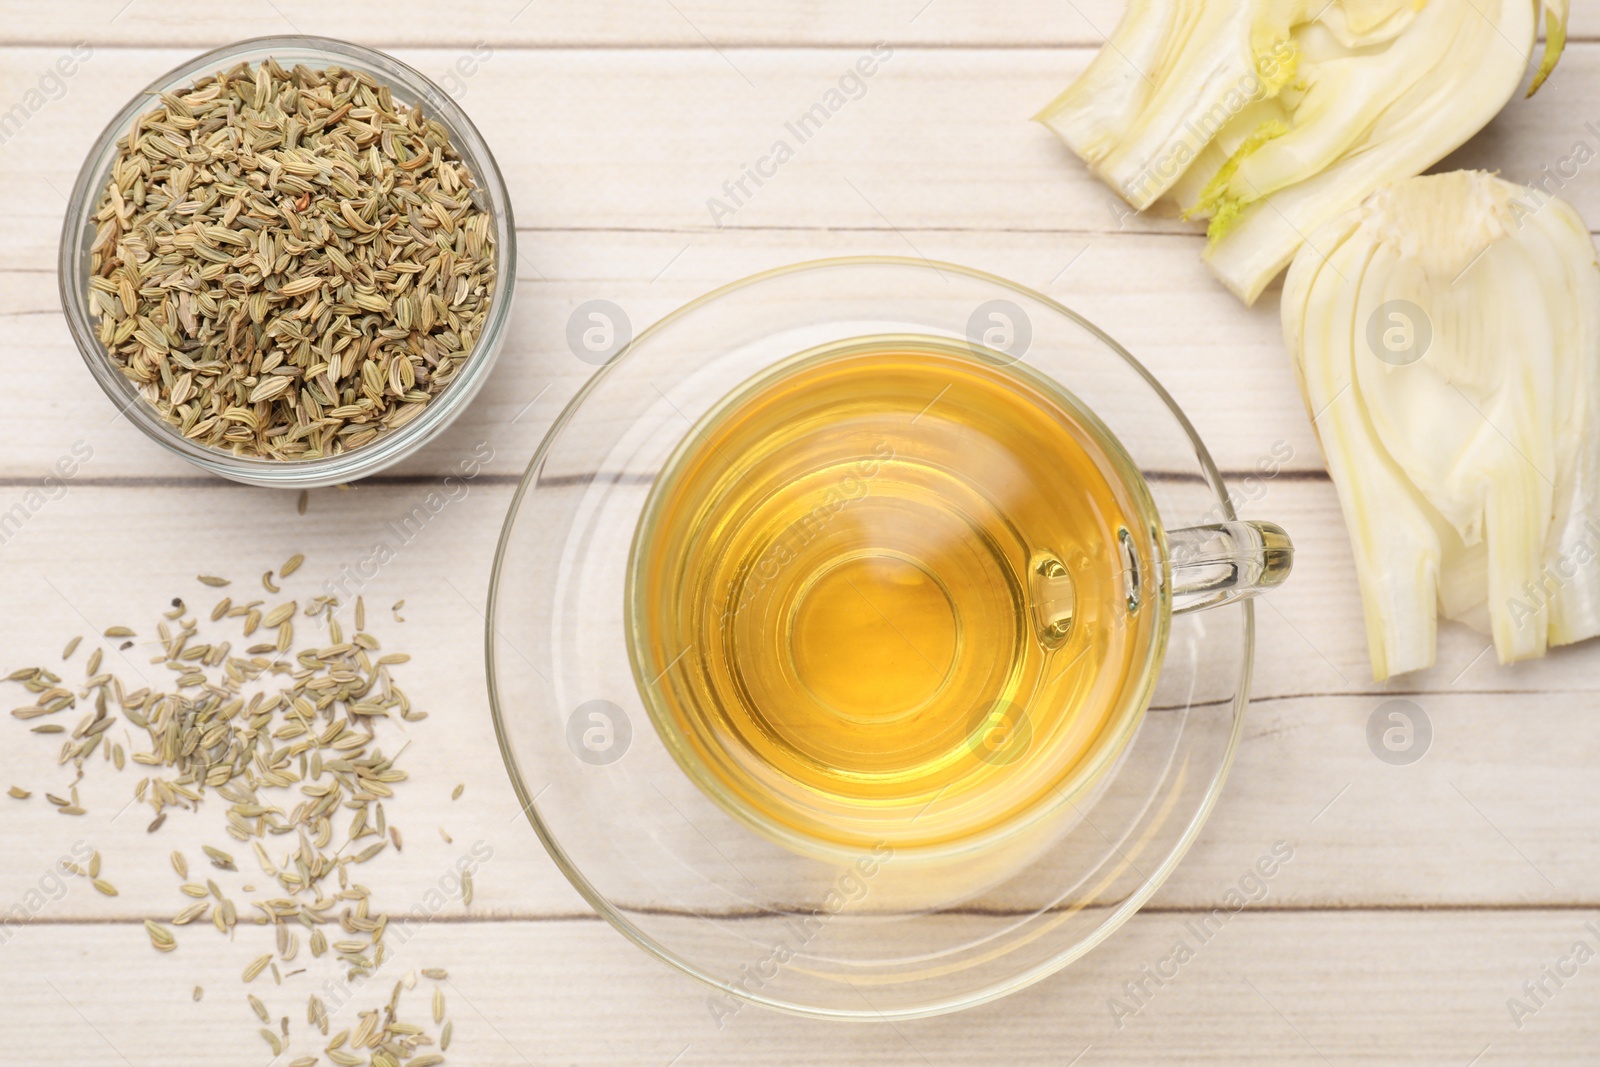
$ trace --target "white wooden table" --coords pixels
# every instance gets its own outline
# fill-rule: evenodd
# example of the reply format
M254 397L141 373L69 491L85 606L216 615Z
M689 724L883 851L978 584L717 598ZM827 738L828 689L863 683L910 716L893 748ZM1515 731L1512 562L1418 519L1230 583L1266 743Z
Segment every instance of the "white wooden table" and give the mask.
M1339 513L1279 338L1276 289L1247 311L1206 276L1191 226L1126 217L1031 114L1075 76L1121 11L1121 0L765 0L461 0L445 5L304 0L5 0L0 6L0 201L13 206L0 229L0 513L28 497L58 458L85 442L93 458L0 546L0 668L57 660L65 637L119 623L147 627L174 594L208 605L196 571L254 578L298 549L307 591L354 560L481 441L494 451L483 475L368 586L371 606L406 598L405 623L382 622L389 648L409 651L412 698L429 712L391 816L408 831L404 859L381 868L404 901L426 891L473 840L492 844L470 909L453 902L405 951L451 972L452 1064L846 1063L1586 1064L1600 1062L1600 961L1555 984L1547 978L1600 916L1600 646L1502 670L1477 634L1444 626L1436 669L1376 687L1370 679L1352 566ZM964 262L1039 288L1089 316L1146 362L1190 413L1224 469L1240 477L1277 448L1294 458L1248 497L1243 513L1285 524L1300 548L1294 578L1260 609L1256 697L1230 785L1198 844L1152 905L1088 959L1024 993L964 1014L900 1025L832 1025L748 1009L718 1030L700 987L636 951L580 902L521 821L494 742L482 677L481 617L492 549L516 479L549 424L592 369L566 347L567 316L586 299L614 300L638 328L710 287L785 262L841 253L912 253ZM445 438L397 470L346 491L315 490L302 517L293 494L241 488L196 474L119 420L80 362L59 311L55 260L65 195L92 137L131 93L186 56L234 39L299 30L381 46L436 77L459 69L452 87L496 150L516 204L522 250L513 334L489 388ZM238 977L265 933L184 937L176 954L155 954L140 923L176 910L169 848L197 852L215 819L174 817L153 837L138 812L113 823L137 776L96 762L82 787L87 816L61 817L40 796L69 784L52 741L0 720L0 784L35 790L27 802L0 796L0 912L26 899L54 860L81 839L99 848L120 896L104 897L79 879L0 945L0 1064L208 1067L268 1061ZM1600 8L1578 3L1566 62L1538 99L1517 103L1454 160L1525 180L1599 134ZM1165 954L1187 918L1210 909L1279 840L1295 854L1270 887L1118 1028L1108 1003ZM876 42L894 50L865 88L719 228L706 205ZM1377 705L1399 695L1426 709L1435 735L1421 762L1392 767L1369 750L1365 727ZM93 50L70 78L30 98L56 60L82 40ZM1600 224L1600 177L1589 167L1564 192ZM303 1032L304 1000L262 993ZM1538 1009L1514 1025L1508 997ZM488 57L455 67L482 42Z

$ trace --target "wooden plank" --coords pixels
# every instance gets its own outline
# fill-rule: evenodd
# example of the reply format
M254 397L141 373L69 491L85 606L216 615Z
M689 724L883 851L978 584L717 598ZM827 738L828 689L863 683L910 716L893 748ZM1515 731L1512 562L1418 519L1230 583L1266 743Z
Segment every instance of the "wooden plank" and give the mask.
M1027 119L1064 87L1089 59L1087 50L901 50L881 60L875 73L804 139L788 128L853 70L862 49L730 52L753 85L712 51L508 50L481 68L461 101L496 152L523 226L535 228L724 230L731 227L837 228L901 231L940 229L1197 232L1176 220L1132 218L1051 133ZM1 148L0 191L21 206L0 242L0 260L8 269L53 267L66 194L94 137L124 101L189 54L180 49L103 50L81 64L59 99L45 101ZM1600 94L1600 44L1575 44L1565 73L1531 101L1515 100L1474 146L1475 162L1493 165L1517 181L1535 177L1571 154L1589 116L1587 103ZM0 101L24 99L61 53L49 47L0 49ZM1563 191L1593 219L1600 219L1600 185L1584 170ZM448 66L454 56L445 50L401 49L399 55L427 72ZM774 174L758 186L743 173L756 164ZM773 145L786 141L793 158L776 165ZM743 193L724 187L744 180Z
M1589 813L1600 803L1600 739L1591 731L1594 645L1508 671L1481 660L1456 679L1483 639L1448 626L1439 670L1378 688L1366 681L1359 609L1326 482L1274 483L1256 507L1301 537L1300 571L1260 609L1257 684L1236 769L1213 820L1158 902L1175 907L1213 903L1263 849L1279 838L1297 844L1300 857L1275 889L1274 901L1299 908L1377 905L1597 904L1600 869ZM174 594L205 612L221 594L194 581L199 571L234 576L236 601L250 596L260 573L299 550L308 561L285 589L304 600L388 543L396 558L362 585L372 630L393 650L415 654L395 675L430 719L405 725L413 777L388 808L406 843L404 857L379 857L374 872L402 888L422 886L480 838L497 850L494 865L480 877L475 916L570 914L582 908L518 815L494 740L484 687L481 614L491 553L511 490L516 446L497 444L482 477L425 523L407 532L405 518L435 485L428 480L316 492L302 518L291 494L217 486L178 489L79 485L35 514L5 546L0 581L2 668L57 662L66 638L120 623L142 634L123 660L108 652L107 667L126 677L164 669L148 665L152 624ZM62 904L61 917L158 915L182 905L164 854L180 847L198 864L201 843L228 847L217 806L195 815L175 811L156 837L146 837L147 809L124 811L140 772L134 764L120 776L96 756L80 788L90 815L64 818L43 801L46 790L63 796L73 774L55 766L56 740L27 734L29 723L0 718L0 790L16 784L36 794L26 802L0 797L0 850L16 861L0 868L0 901L14 898L37 872L80 839L103 851L118 898L78 893ZM1433 720L1433 749L1414 767L1386 765L1367 747L1367 723L1387 699L1410 698ZM406 623L394 623L386 608L404 597ZM255 870L248 848L234 844L244 867ZM468 784L460 802L447 800L456 783Z
M738 71L711 50L624 50L508 50L483 65L460 100L491 144L510 187L520 225L538 228L719 228L760 226L910 229L936 226L1114 231L1120 226L1105 191L1046 129L1027 120L1088 62L1086 50L901 50L888 57L825 121L794 132L787 127L825 97L868 51L861 49L732 52ZM170 49L101 49L0 148L8 164L0 185L24 205L2 247L7 265L53 266L64 200L87 149L119 106L189 53ZM14 48L0 51L0 100L22 99L59 57L59 48ZM743 175L784 139L794 155L760 188ZM397 55L426 72L450 66L454 52L402 48ZM734 212L714 217L707 203L715 197ZM743 179L744 194L723 189Z
M445 998L454 1033L448 1061L491 1067L560 1063L593 1065L799 1063L924 1065L1004 1061L1019 1064L1230 1064L1281 1067L1344 1065L1519 1064L1592 1064L1600 995L1590 961L1549 993L1517 1029L1507 1000L1530 1002L1521 987L1567 958L1580 939L1595 948L1594 912L1262 913L1246 909L1202 945L1177 914L1145 914L1069 970L995 1003L940 1018L874 1025L847 1025L796 1018L748 1005L716 1025L710 990L652 960L600 922L458 924L444 921L420 927L392 964L333 1016L332 1029L352 1026L359 1011L383 1004L404 968L446 966ZM262 931L243 930L236 945L200 930L167 957L155 954L137 923L91 927L54 926L25 930L7 948L0 990L15 1025L7 1044L18 1063L120 1062L195 1067L269 1059L238 977L244 962L271 944ZM287 1015L294 1054L321 1050L305 1020L305 1000L325 976L319 968L276 987L266 977L249 986L276 1019ZM401 997L401 1018L426 1024L432 982ZM1176 940L1187 939L1192 955L1173 971ZM1126 984L1142 982L1147 993L1136 1000ZM1112 1013L1113 1001L1125 1006L1120 1030ZM1150 976L1158 966L1171 977L1159 985ZM206 991L201 1003L191 1001L196 983Z
M1256 617L1260 632L1276 635L1284 655L1262 654L1258 659L1257 694L1272 695L1314 692L1388 694L1453 694L1465 692L1562 692L1581 705L1594 690L1591 658L1600 646L1590 642L1554 649L1546 658L1505 667L1498 666L1490 638L1463 625L1440 620L1436 665L1374 686L1370 675L1363 618L1345 524L1330 482L1282 479L1259 482L1252 495L1247 483L1237 483L1243 517L1280 522L1292 531L1297 550L1294 575L1281 591L1262 601Z
M1322 465L1282 345L1275 308L1244 309L1205 276L1196 239L1163 236L1081 237L1059 235L940 232L915 237L921 253L985 269L1037 288L1065 302L1121 340L1177 395L1224 467L1249 471L1264 457L1282 459L1291 470L1316 470ZM569 348L567 321L586 300L607 299L620 306L636 330L721 284L786 263L835 254L874 253L904 255L911 251L899 235L881 230L864 234L728 231L717 233L583 233L561 231L525 234L527 248L510 338L489 385L446 437L399 469L408 475L442 471L471 440L509 438L530 448L595 368ZM0 364L14 367L18 384L8 411L13 444L0 459L0 478L35 478L81 438L95 449L85 475L100 478L197 473L147 440L124 419L88 376L59 314L53 274L14 273L0 294L0 324L15 340L0 353ZM1151 301L1161 301L1167 313L1150 316ZM1238 412L1260 413L1241 421Z
M814 3L786 0L755 9L730 0L691 0L670 5L629 0L558 6L518 0L475 0L445 9L411 4L402 18L371 19L356 5L319 5L306 0L280 0L231 8L225 25L195 0L166 4L134 0L119 11L84 0L31 9L6 29L8 41L46 43L86 38L95 43L213 46L227 40L268 34L305 33L346 38L381 45L493 42L496 47L517 45L695 47L805 47L882 39L924 45L995 46L1097 44L1115 26L1125 5L1119 0L1082 0L1065 6L1037 0L996 6L969 0L896 0L888 4L858 5L836 0ZM1600 34L1600 21L1583 4L1576 4L1571 17L1574 37Z

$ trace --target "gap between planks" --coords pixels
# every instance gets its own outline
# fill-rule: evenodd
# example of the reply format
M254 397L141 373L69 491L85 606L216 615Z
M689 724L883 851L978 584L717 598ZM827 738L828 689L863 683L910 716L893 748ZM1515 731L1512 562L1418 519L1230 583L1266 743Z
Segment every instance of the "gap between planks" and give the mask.
M1325 916L1365 914L1555 914L1600 912L1600 902L1561 901L1536 903L1385 903L1297 905L1265 902L1249 905L1242 910L1250 914ZM571 911L524 915L435 915L428 919L426 925L546 924L605 923L599 913ZM145 922L170 923L170 915L160 914L108 917L82 916L54 919L31 918L15 928L40 927L142 926ZM710 917L701 912L657 906L618 908L626 914L678 918L712 918L726 922L769 918L790 913L761 911L724 912ZM1019 918L1042 914L1037 909L1018 909L958 907L939 912L937 917ZM1227 906L1220 901L1211 907L1147 905L1136 910L1139 916L1205 916ZM1047 909L1044 913L1080 908L1076 904Z
M495 45L498 52L531 52L624 51L683 52L761 51L811 52L861 50L886 39L880 36L872 38L795 41L756 38L674 42L612 41L597 38ZM959 41L895 42L895 50L932 52L1099 51L1104 41L1087 37L1055 40L979 42ZM0 49L60 49L86 42L97 49L146 52L181 50L190 46L162 44L146 41L114 41L80 37L74 39L0 40ZM362 43L371 48L401 51L434 51L469 48L484 41L481 35L468 39L436 38L424 44L406 40L365 39ZM1600 43L1600 34L1577 34L1568 37L1567 45ZM1541 33L1536 50L1542 50L1546 39Z
M771 233L830 234L963 234L1059 237L1081 239L1167 238L1203 242L1206 236L1203 228L1175 229L1156 228L1166 219L1141 217L1141 228L1134 230L999 226L912 225L908 226L841 225L740 225L687 227L683 226L552 226L518 225L515 232L521 235L587 235L601 233L622 235L708 237L726 234L759 235ZM58 274L55 267L0 266L0 273ZM1589 231L1591 237L1600 238L1600 227ZM919 259L913 255L900 258Z
M72 478L72 487L107 488L180 488L201 490L208 489L255 489L260 488L219 478L181 475L161 476L102 476ZM354 484L367 487L426 485L439 482L446 474L371 475ZM1323 469L1295 469L1280 471L1273 481L1328 482L1331 478ZM520 484L524 476L516 473L482 473L474 480L477 485L514 486ZM601 481L605 474L574 476L553 476L540 479L540 486L559 486ZM1145 480L1154 482L1199 481L1199 475L1183 472L1144 471ZM30 476L0 475L0 488L37 488L40 479ZM1225 471L1219 473L1224 481L1237 481L1260 476L1255 470ZM632 477L611 475L610 481L631 481Z

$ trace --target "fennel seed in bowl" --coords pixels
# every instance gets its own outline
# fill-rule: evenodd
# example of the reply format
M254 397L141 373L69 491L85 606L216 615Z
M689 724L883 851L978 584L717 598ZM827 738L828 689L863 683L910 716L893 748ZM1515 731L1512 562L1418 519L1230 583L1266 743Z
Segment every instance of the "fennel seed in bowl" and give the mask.
M474 201L477 182L442 123L393 98L389 88L367 73L339 68L285 70L270 58L198 79L187 89L161 93L124 136L97 209L90 263L90 308L107 355L168 424L187 439L240 456L280 460L312 460L353 450L416 418L466 364L485 325L497 268L491 215Z

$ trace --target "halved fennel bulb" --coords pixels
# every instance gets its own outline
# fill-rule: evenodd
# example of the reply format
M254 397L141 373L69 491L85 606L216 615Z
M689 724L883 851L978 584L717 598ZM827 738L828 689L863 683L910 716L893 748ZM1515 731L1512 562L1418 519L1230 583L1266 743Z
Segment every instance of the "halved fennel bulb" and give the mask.
M1437 612L1489 633L1502 663L1544 655L1546 648L1600 635L1600 270L1588 227L1568 203L1479 171L1409 178L1379 188L1357 208L1311 234L1290 268L1283 295L1283 325L1351 538L1364 609L1373 676L1379 680L1434 663Z
M1484 127L1514 95L1534 52L1540 0L1131 0L1122 21L1080 78L1037 116L1131 205L1141 211L1162 200L1173 202L1187 217L1210 219L1206 259L1217 276L1244 301L1252 304L1314 230L1353 207L1380 184L1424 172ZM1548 75L1565 41L1566 0L1546 0L1549 46L1538 80Z

